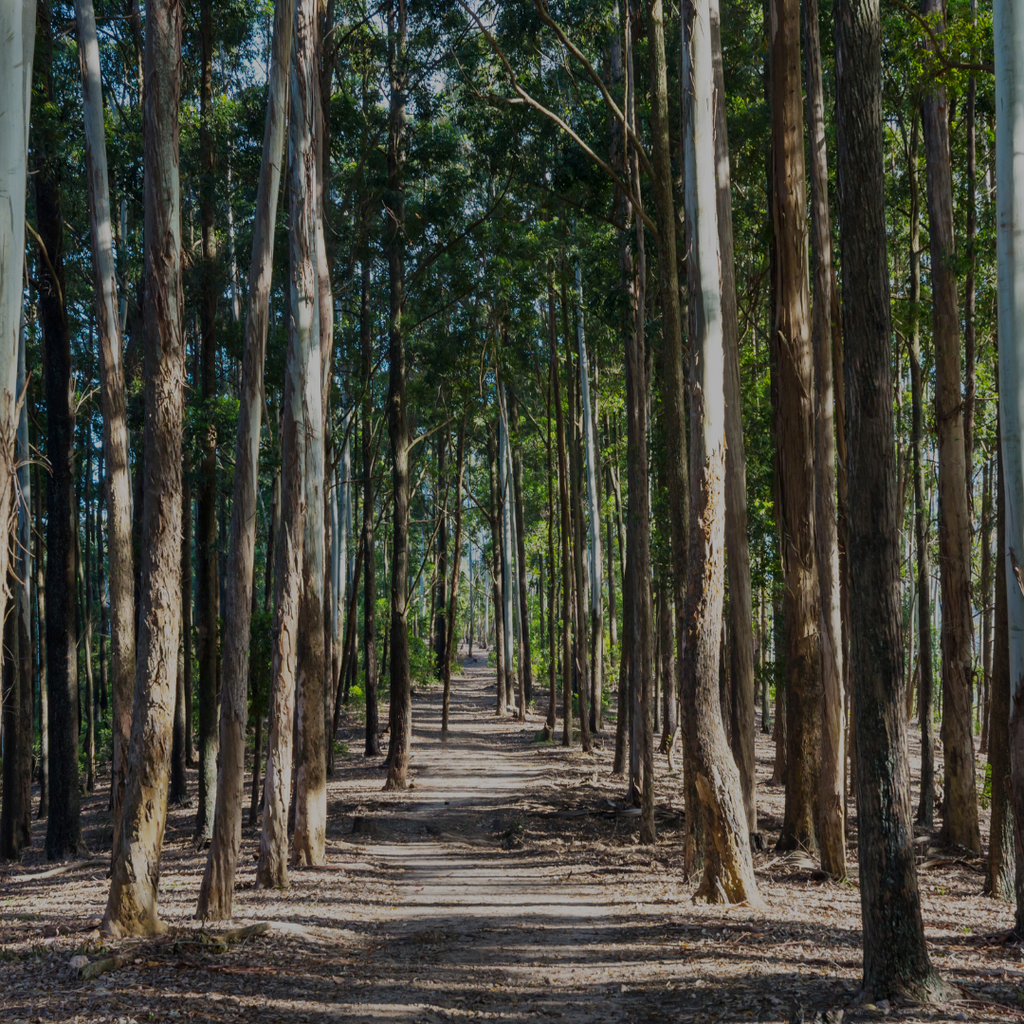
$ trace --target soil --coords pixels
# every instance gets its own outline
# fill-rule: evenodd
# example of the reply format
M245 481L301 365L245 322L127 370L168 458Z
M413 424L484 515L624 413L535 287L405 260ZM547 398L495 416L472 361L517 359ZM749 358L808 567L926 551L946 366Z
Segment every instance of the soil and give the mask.
M381 1022L679 1022L1024 1021L1024 965L1021 948L1001 941L1013 921L1012 907L982 895L981 862L932 848L923 834L920 877L930 955L960 998L939 1007L864 1005L856 1001L860 972L860 910L857 883L829 883L806 856L779 857L771 851L781 823L783 790L770 786L773 750L770 738L758 732L759 851L754 859L765 910L693 903L693 887L682 881L683 781L658 755L658 845L638 845L638 819L623 807L624 779L610 774L614 740L608 728L592 755L537 740L544 716L530 713L525 723L494 713L494 672L480 651L453 681L451 735L440 740L440 687L429 687L414 695L413 787L403 793L384 793L380 760L361 757L362 733L353 727L329 787L328 858L324 867L293 872L287 892L254 889L258 827L245 827L233 922L205 927L192 919L205 859L192 840L194 812L185 806L170 809L159 901L170 936L103 947L97 930L108 890L106 859L111 828L105 789L83 800L85 839L97 858L40 878L45 822L35 822L33 846L21 865L0 875L0 1021L140 1024L144 1021ZM70 962L76 954L95 962L115 953L117 967L82 981ZM213 936L254 922L271 922L268 930L226 946ZM850 830L852 880L856 878L856 822Z

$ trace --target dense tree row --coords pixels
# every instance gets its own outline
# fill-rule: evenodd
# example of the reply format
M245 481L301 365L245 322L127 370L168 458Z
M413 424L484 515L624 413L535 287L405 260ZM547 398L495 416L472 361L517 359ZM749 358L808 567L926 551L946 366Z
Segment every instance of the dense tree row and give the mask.
M880 10L879 1L753 0L617 0L609 5L253 0L5 0L0 6L0 503L5 519L1 856L16 859L42 816L50 860L83 852L79 793L110 784L112 875L104 928L117 935L157 932L161 849L168 802L195 801L195 841L209 850L196 915L229 919L243 826L260 827L258 884L286 887L289 870L324 862L328 789L341 721L364 722L366 758L385 754L386 789L408 785L417 685L442 685L445 735L459 648L484 649L494 665L496 714L546 713L540 740L611 744L645 843L654 843L657 773L682 765L687 796L685 871L700 898L757 906L755 731L772 731L786 810L776 848L811 850L832 878L847 876L849 814L856 813L867 992L933 998L944 991L924 946L913 849L914 822L975 855L988 843L988 892L1023 909L1013 841L1024 826L1024 708L1021 704L1024 357L1020 121L1024 94L1024 23L1011 0L930 0ZM918 729L921 755L914 815L908 733Z

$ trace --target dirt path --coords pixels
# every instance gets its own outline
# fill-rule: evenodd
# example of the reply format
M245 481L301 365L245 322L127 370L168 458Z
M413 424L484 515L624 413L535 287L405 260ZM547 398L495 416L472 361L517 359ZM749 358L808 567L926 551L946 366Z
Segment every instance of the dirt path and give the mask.
M950 864L921 871L926 925L933 959L964 997L942 1009L852 1006L860 972L859 894L855 885L822 883L803 865L782 861L769 850L781 821L782 790L770 787L771 745L759 735L759 806L767 851L756 855L758 882L768 906L762 912L694 904L682 877L681 779L658 760L659 845L640 847L636 819L612 809L623 782L610 774L611 738L591 755L534 742L542 717L519 723L493 713L494 672L479 655L453 683L451 739L440 742L440 687L430 687L414 695L413 787L404 793L383 793L380 760L361 757L362 730L352 727L329 787L328 864L294 874L288 892L253 888L258 828L245 828L235 905L238 924L272 920L272 932L220 953L195 942L194 907L206 855L192 844L193 809L172 808L165 844L160 899L162 914L188 941L122 945L123 966L92 981L79 981L68 968L72 954L104 955L91 931L103 910L108 883L102 862L40 880L44 823L36 823L33 849L21 871L0 876L0 1020L124 1024L171 1020L435 1024L443 1021L582 1022L790 1022L801 1006L809 1023L819 1012L844 1010L844 1020L1023 1022L1021 950L1001 946L992 936L1012 922L1011 908L981 896L977 864ZM85 799L86 840L99 851L110 841L105 792Z

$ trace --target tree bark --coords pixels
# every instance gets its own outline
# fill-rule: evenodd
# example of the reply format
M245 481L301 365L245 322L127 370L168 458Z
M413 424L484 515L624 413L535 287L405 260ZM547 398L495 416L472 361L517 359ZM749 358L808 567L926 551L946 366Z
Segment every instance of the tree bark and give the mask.
M405 170L407 15L406 0L393 0L388 7L388 69L391 93L387 148L387 204L390 214L385 245L389 264L390 299L389 320L389 385L387 403L389 434L392 452L393 498L393 540L391 590L390 669L391 706L390 717L392 750L385 790L406 789L412 734L411 684L408 636L409 537L411 489L410 472L410 434L406 404L406 358L404 328L402 318L405 306Z
M361 286L360 331L364 378L362 449L363 494L364 596L363 631L366 714L365 757L377 756L380 752L377 683L378 671L376 645L376 582L374 471L372 437L373 397L372 388L373 366L373 338L370 302L370 263L368 254L364 254L361 263Z
M719 0L711 0L709 7L715 91L715 142L717 177L717 205L722 287L722 322L725 348L726 458L726 544L729 600L730 668L735 699L731 746L740 774L749 831L757 830L755 751L755 689L749 546L747 521L746 462L743 431L739 349L739 331L736 292L730 168L720 21Z
M465 459L466 423L464 419L460 427L457 445L455 485L455 517L453 551L453 563L446 624L447 634L445 641L445 658L443 672L442 740L448 738L452 661L458 642L455 634L458 587L461 569L462 515L462 493Z
M899 526L896 507L891 335L886 244L882 107L881 30L878 0L837 0L835 11L839 209L844 269L843 324L849 472L848 534L850 567L850 673L856 729L859 865L863 927L863 997L872 1001L904 996L927 1002L946 993L930 963L923 930L915 867L903 694L904 687L899 590Z
M776 431L781 559L785 578L783 605L786 627L787 766L785 816L777 848L816 850L822 737L821 619L815 531L814 416L814 381L809 309L803 107L801 100L799 0L772 0L771 78L774 191L773 211L776 246L773 342L777 352L778 396Z
M51 788L46 840L47 859L56 860L77 852L81 845L79 798L77 653L75 639L75 537L73 508L74 454L74 415L71 404L71 345L65 298L64 249L60 166L52 121L41 116L33 121L34 176L39 252L37 268L39 282L38 305L43 344L47 429L46 453L51 468L47 481L47 508L46 627L49 698L50 778ZM48 102L53 98L53 31L51 6L44 0L39 6L35 78L37 94ZM5 562L10 557L6 542L0 544Z
M936 81L924 95L922 124L925 146L931 264L933 337L935 354L935 413L938 448L939 526L943 706L941 732L944 756L943 839L965 847L977 855L981 851L971 723L972 624L970 590L970 522L966 477L957 284L954 245L948 104L945 87ZM944 0L921 0L922 15L938 19L944 29Z
M911 436L914 482L916 561L917 568L919 671L918 715L921 734L921 767L920 798L915 821L925 827L932 828L935 798L934 791L934 744L931 585L928 525L928 509L923 451L924 420L923 379L920 339L920 301L921 279L919 231L920 211L917 168L917 137L918 117L914 113L908 157L908 174L910 182L910 286L909 323L912 412Z
M1008 0L995 0L993 8L997 120L996 127L998 301L1000 422L1005 494L1005 544L999 546L1005 577L1009 642L1009 733L1011 797L1019 858L1024 834L1024 674L1024 593L1020 565L1024 550L1024 447L1022 443L1022 387L1024 383L1024 261L1020 260L1024 245L1024 170L1021 163L1021 131L1024 120L1024 71L1020 56L1024 30L1024 11ZM1016 934L1024 935L1024 890L1018 868Z
M314 0L297 0L293 41L290 123L296 132L289 147L290 249L293 290L293 315L297 315L302 396L304 537L297 640L295 817L291 859L293 866L308 867L325 862L326 812L325 701L326 670L323 604L325 539L324 512L325 449L323 424L324 298L321 285L323 246L315 124L320 113L317 65L317 8Z
M217 301L220 288L218 250L215 230L216 166L211 122L213 39L212 0L201 0L199 20L200 82L199 153L200 172L200 214L202 255L199 278L199 329L200 399L202 406L196 535L198 640L199 768L198 795L195 837L199 844L211 840L218 769L219 737L218 733L219 701L218 683L220 592L218 573L217 476L217 439L215 409L217 397Z
M814 374L815 535L821 618L822 738L818 826L822 869L835 879L846 878L846 857L844 785L845 773L844 687L835 470L835 437L831 322L832 250L818 0L804 0L803 5L812 204L812 251L814 259L813 304L811 328Z
M263 149L256 202L235 453L233 496L226 587L224 647L221 678L220 767L212 841L203 876L196 914L201 919L225 920L232 916L234 878L240 850L250 650L260 434L263 402L263 369L265 364L274 239L289 88L288 78L294 15L294 0L276 0ZM272 568L268 544L267 573ZM257 739L256 762L260 759Z
M992 664L991 697L991 721L988 763L991 767L992 791L987 876L985 890L991 896L1009 902L1014 900L1016 867L1014 809L1010 802L1010 789L1005 783L1011 772L1009 723L1011 713L1007 573L998 571L1003 563L999 558L995 577L995 639ZM998 467L997 528L997 550L1001 555L1007 549L1005 484L1000 446L997 456Z
M686 622L682 671L685 718L694 784L698 794L704 841L704 873L695 895L710 902L761 904L754 876L740 776L724 733L718 683L725 568L725 479L726 473L725 360L719 266L714 127L714 77L709 0L696 0L683 8L683 80L687 83L685 149L686 219L690 250L688 269L691 309L695 331L691 346L690 471L695 486L690 512Z
M532 649L529 626L530 618L526 572L525 523L523 484L522 452L519 437L519 414L517 397L513 391L508 393L508 403L512 464L512 482L515 522L516 552L518 571L518 596L521 631L521 645L523 662L521 666L524 696L524 709L533 700L533 678Z
M178 137L180 88L181 6L174 0L147 0L145 60L146 86L144 107L145 171L145 348L146 410L141 609L128 775L120 837L102 929L112 935L153 934L165 929L158 917L157 894L167 799L176 682L174 670L180 637L180 604L166 596L179 594L181 545L181 456L184 407L184 347L181 327L182 297Z
M649 61L651 138L652 159L655 171L652 186L658 232L657 240L658 274L662 318L663 372L661 376L661 398L666 418L666 430L671 441L667 447L666 467L670 505L673 591L676 619L676 640L681 649L686 624L683 618L687 580L689 485L686 449L685 386L676 236L676 214L673 190L663 1L648 0L647 17L650 57ZM683 708L684 716L690 713L690 708Z
M125 787L125 765L130 736L132 689L135 665L133 554L131 540L131 501L124 375L121 354L122 340L118 315L99 53L93 0L76 0L76 19L82 75L86 163L97 333L99 344L106 485L109 575L109 617L111 641L113 822L116 841Z
M572 655L570 638L572 585L571 576L569 491L564 414L562 406L555 309L555 295L553 279L548 275L549 358L553 382L553 402L555 409L557 461L560 521L561 587L562 683L563 724L562 745L568 747L572 744L573 724L571 682L571 663Z

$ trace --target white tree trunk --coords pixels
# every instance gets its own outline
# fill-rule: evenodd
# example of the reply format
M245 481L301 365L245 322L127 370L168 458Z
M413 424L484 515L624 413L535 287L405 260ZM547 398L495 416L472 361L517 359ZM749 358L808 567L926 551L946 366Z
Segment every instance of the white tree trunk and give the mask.
M11 524L14 490L14 447L17 419L17 381L19 334L21 326L24 286L25 214L28 135L35 28L35 3L30 0L4 0L0 5L0 370L0 534L4 539L0 546L0 621L4 616L9 593L8 572L10 547L6 540Z
M296 764L295 824L291 859L298 867L322 864L325 857L326 807L326 776L324 704L325 668L324 593L324 456L323 408L325 403L324 370L330 359L330 331L324 320L331 317L331 301L323 279L326 262L319 205L315 124L319 100L315 53L317 12L313 0L296 0L290 121L296 126L292 143L290 181L292 197L291 236L293 316L299 318L297 359L301 382L305 442L303 480L305 512L302 584L299 612L297 688L296 695ZM309 312L297 313L308 303Z
M499 467L499 484L501 504L501 518L502 559L504 568L503 591L503 623L506 675L505 686L507 695L512 691L511 680L514 676L513 639L513 599L514 575L512 521L511 461L508 450L508 427L503 388L499 381L498 391L499 407L498 463Z
M1024 60L1024 12L1016 0L994 0L993 15L995 45L998 299L999 363L999 408L1006 500L1006 551L1002 553L1007 577L1011 703L1010 727L1012 799L1018 837L1024 829L1024 581L1024 444L1021 439L1024 428ZM1024 926L1021 906L1017 907L1017 930Z
M709 0L693 0L689 37L684 39L684 77L691 85L689 128L685 141L686 175L686 212L694 263L690 270L696 330L693 342L690 460L693 497L691 508L687 600L687 635L684 647L684 687L690 702L684 711L704 828L704 877L696 894L716 903L723 895L730 902L760 903L753 872L746 813L739 774L723 728L718 681L725 563L725 361L719 264L713 102L713 70Z

